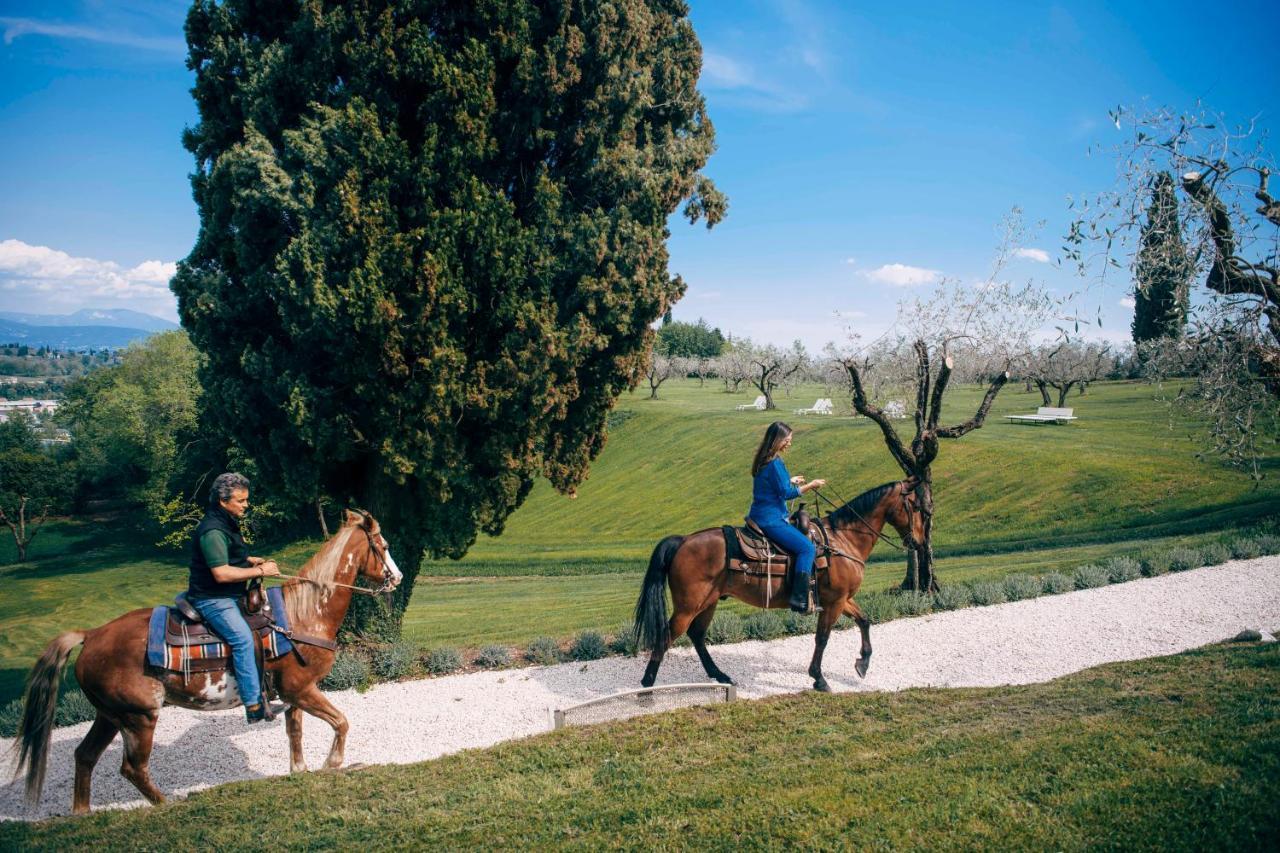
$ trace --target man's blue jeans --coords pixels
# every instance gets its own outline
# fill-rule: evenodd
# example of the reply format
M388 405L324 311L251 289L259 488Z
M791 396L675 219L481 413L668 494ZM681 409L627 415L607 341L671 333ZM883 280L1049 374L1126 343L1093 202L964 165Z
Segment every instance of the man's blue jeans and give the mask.
M240 696L246 707L261 703L261 689L253 645L255 638L238 606L235 598L192 599L192 604L200 614L204 622L220 636L231 649L233 666Z

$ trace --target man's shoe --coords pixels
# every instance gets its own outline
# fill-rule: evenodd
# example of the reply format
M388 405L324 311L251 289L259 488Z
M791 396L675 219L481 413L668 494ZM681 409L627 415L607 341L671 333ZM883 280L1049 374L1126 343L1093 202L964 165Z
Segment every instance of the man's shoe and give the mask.
M810 610L809 582L811 578L809 574L796 573L793 578L789 598L789 606L792 611L802 614L808 614Z

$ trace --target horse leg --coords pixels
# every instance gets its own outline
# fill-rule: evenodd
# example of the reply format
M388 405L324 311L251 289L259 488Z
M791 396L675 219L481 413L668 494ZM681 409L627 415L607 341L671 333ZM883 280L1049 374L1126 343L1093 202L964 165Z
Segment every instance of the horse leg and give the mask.
M332 704L314 684L293 697L293 711L304 711L328 723L334 729L334 739L327 757L323 765L324 769L334 769L341 766L344 760L345 741L350 726L345 715ZM301 719L299 715L298 722L298 745L297 760L301 762ZM290 734L292 748L292 730Z
M122 719L120 726L124 747L124 757L121 768L121 774L127 779L153 804L159 804L165 801L163 794L154 783L149 774L149 760L152 749L154 729L159 715L154 711L129 714Z
M99 712L90 730L75 750L75 775L72 814L87 814L90 809L90 792L92 772L102 754L118 732L118 727Z
M815 649L808 672L814 680L814 689L823 692L832 692L821 671L823 654L833 626L842 611L834 607L827 607L822 610L819 616L817 629L815 637Z
M290 773L296 773L305 772L307 769L302 749L303 712L301 708L290 706L285 710L285 723L290 745Z
M657 673L666 652L678 637L688 629L693 619L695 614L678 610L669 621L667 635L663 643L656 644L651 654L651 658L642 680L642 687L651 687L655 682Z
M707 675L721 684L734 684L733 679L719 669L710 656L705 644L705 635L712 621L718 602L713 602L711 606L697 615L688 628L689 636Z
M861 654L855 665L855 669L859 677L865 677L872 653L872 649L869 630L871 623L850 595L845 604L843 612L854 620L860 630L861 638Z

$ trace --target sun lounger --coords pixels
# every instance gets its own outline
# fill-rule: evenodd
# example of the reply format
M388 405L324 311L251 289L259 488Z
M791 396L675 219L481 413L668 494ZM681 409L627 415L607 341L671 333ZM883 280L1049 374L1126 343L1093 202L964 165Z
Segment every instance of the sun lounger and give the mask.
M767 405L767 398L763 395L759 395L753 403L749 404L741 404L735 407L739 411L748 410L764 410Z
M1061 424L1068 423L1077 419L1073 414L1073 408L1039 407L1035 414L1010 415L1006 416L1011 423L1038 424L1048 423Z

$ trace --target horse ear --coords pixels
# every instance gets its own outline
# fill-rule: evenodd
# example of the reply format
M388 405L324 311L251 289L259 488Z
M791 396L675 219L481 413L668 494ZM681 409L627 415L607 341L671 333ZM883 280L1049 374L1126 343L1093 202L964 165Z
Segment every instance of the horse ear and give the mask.
M345 526L358 523L362 520L362 516L356 511L350 508L344 510L343 522Z

